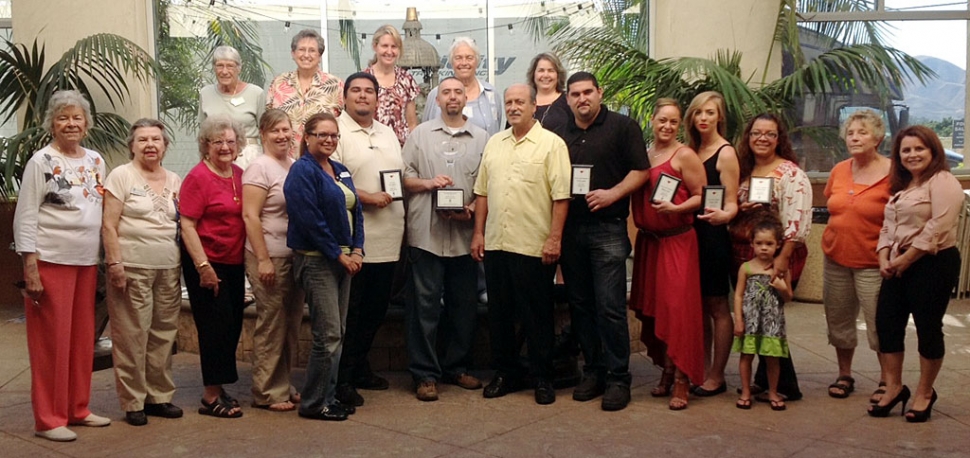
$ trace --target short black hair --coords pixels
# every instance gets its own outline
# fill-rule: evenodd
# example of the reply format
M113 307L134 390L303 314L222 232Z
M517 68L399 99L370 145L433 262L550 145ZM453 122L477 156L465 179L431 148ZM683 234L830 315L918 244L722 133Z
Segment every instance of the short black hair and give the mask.
M586 81L591 81L595 88L599 89L598 81L596 77L592 73L584 71L580 71L575 73L569 77L567 81L566 86L567 92L570 85L577 82Z
M351 75L345 80L343 94L344 98L346 99L351 82L356 79L363 78L367 79L372 82L375 90L375 92L379 92L380 88L377 78L372 74L364 72L356 72Z

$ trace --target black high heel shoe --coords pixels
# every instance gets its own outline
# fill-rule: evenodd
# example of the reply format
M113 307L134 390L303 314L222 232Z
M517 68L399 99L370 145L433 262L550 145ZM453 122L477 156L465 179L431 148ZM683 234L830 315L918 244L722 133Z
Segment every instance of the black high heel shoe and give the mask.
M868 414L873 417L887 417L892 410L898 403L902 402L901 415L903 415L905 411L905 406L911 395L909 388L905 385L903 385L902 389L890 403L884 406L876 405L872 405L868 411Z
M934 388L931 399L926 409L919 411L911 409L905 413L913 415L906 415L906 421L912 423L919 423L926 422L930 418L932 410L934 404L938 398L937 393Z

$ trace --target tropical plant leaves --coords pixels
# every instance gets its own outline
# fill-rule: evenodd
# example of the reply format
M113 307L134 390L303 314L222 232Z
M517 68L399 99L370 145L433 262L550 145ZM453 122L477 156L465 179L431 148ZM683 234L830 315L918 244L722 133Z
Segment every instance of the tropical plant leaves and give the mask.
M51 95L58 90L72 89L80 92L89 100L94 121L83 143L84 146L102 152L110 152L124 146L130 125L127 120L115 114L98 110L93 93L102 96L113 109L126 102L130 96L129 79L145 84L151 81L157 71L154 59L134 42L119 36L110 34L98 34L80 39L46 70L46 48L35 39L31 46L6 41L6 49L0 50L0 115L5 122L15 118L23 108L20 132L8 138L0 138L0 165L4 173L0 195L7 199L19 186L24 165L33 153L50 141L50 134L41 126Z

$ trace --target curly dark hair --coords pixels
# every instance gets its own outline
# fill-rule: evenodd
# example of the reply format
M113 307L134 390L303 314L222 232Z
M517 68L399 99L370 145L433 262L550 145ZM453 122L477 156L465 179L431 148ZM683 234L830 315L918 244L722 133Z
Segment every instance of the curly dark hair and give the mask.
M740 180L743 181L750 176L755 164L755 159L750 147L750 134L755 122L761 120L775 122L778 132L777 146L775 151L776 155L797 164L798 160L791 143L786 127L779 117L771 113L763 113L756 116L749 121L745 127L742 138L737 147L740 166Z

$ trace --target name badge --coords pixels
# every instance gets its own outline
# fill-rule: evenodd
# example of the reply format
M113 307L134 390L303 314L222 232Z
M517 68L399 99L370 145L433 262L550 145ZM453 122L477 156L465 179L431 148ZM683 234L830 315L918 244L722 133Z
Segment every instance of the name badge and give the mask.
M342 179L347 178L351 178L351 174L349 172L345 171L339 174L339 177Z
M242 97L235 97L230 100L230 104L236 107L240 106L245 103L245 99Z
M143 197L147 196L147 192L143 189L139 188L133 188L130 190L130 194L137 197Z

